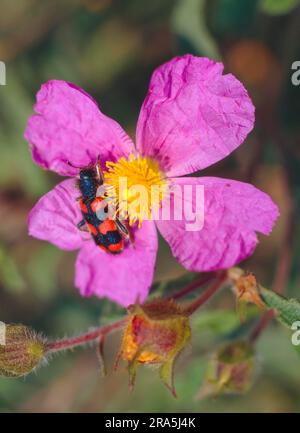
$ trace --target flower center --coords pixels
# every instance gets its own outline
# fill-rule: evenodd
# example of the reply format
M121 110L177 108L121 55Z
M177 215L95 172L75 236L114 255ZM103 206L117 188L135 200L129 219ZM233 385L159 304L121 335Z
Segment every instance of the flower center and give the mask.
M128 219L131 226L138 221L140 227L141 222L146 219L155 219L155 216L159 210L161 202L168 189L168 183L157 162L150 158L130 155L127 160L124 156L116 162L106 162L107 171L104 172L105 183L108 196L112 201L115 208L116 215L122 219Z

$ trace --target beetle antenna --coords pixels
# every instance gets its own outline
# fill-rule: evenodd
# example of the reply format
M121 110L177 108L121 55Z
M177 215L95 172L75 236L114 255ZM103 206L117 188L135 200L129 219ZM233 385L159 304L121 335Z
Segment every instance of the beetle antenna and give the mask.
M80 169L81 171L82 167L79 167L74 165L68 160L65 162L70 166L74 168L79 169Z

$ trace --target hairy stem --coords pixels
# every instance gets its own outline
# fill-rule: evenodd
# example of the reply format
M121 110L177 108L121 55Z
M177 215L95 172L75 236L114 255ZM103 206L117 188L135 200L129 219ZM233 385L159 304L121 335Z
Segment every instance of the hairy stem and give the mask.
M177 292L167 297L167 299L175 299L173 300L179 299L194 291L199 288L203 286L215 278L215 274L211 273L207 274L202 275Z
M188 306L187 306L185 310L184 309L185 314L189 315L193 314L196 310L209 300L224 284L227 278L227 271L223 271L218 274L217 278L212 285L208 287L209 288L202 293L201 293L199 297Z
M123 327L126 321L126 317L120 320L105 326L94 329L86 333L76 336L48 342L46 348L46 353L49 354L75 348L76 347L81 346L93 341L97 341L112 332ZM226 278L226 272L223 272L217 276L217 281L203 293L188 307L186 311L188 314L192 314L198 308L208 300L222 284ZM179 299L195 290L199 288L214 278L214 274L208 274L198 278L177 292L167 298L168 299Z
M84 334L69 338L62 339L55 341L51 341L47 344L46 349L47 353L59 352L64 350L71 349L78 346L84 345L89 342L97 340L107 334L122 327L125 323L125 319L122 319L113 323L93 330Z
M274 316L274 310L271 309L271 310L266 311L261 318L256 326L251 333L249 338L249 342L252 343L256 342L256 341L267 327L271 320Z

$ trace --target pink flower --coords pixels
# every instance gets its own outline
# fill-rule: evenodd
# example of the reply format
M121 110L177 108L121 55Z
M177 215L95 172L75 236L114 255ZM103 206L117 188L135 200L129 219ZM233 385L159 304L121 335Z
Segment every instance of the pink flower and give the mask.
M269 196L249 184L231 180L211 177L180 177L207 167L227 156L241 144L253 127L254 121L254 107L243 85L231 74L223 75L223 65L204 58L186 55L175 58L158 68L152 76L148 93L142 106L137 125L136 147L118 123L102 114L94 100L82 90L74 85L63 81L52 80L43 85L37 95L36 112L29 120L25 135L30 144L34 161L42 167L72 178L63 181L38 201L29 216L29 234L37 238L48 241L65 250L79 249L76 265L75 283L83 296L95 295L109 298L125 306L135 302L138 295L142 302L147 296L152 282L157 250L157 228L169 244L175 257L190 271L210 271L231 267L252 254L258 242L256 232L269 234L278 215L278 209ZM162 183L168 178L168 185L204 185L204 196L205 216L203 229L198 231L186 231L185 220L157 221L143 221L140 228L133 226L134 240L118 256L101 251L95 244L89 234L81 232L76 225L82 218L76 198L79 194L73 178L79 174L79 170L67 165L68 160L75 166L84 167L94 162L99 155L109 182L113 185L120 172L125 173L134 182L137 171L146 187L150 186L152 177L144 174L150 170L155 179Z

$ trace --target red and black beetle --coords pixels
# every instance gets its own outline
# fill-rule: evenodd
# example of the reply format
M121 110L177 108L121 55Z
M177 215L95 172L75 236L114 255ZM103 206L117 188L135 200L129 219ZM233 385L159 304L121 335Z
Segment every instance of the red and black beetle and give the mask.
M82 196L78 199L83 218L76 226L81 230L88 230L91 234L97 246L107 252L115 254L122 252L124 248L124 238L129 240L129 234L128 230L118 218L105 217L105 214L108 213L108 204L105 195L97 195L98 188L102 186L104 182L104 178L99 159L97 159L96 163L85 168L80 168L79 178L77 184ZM73 166L69 161L69 165Z

